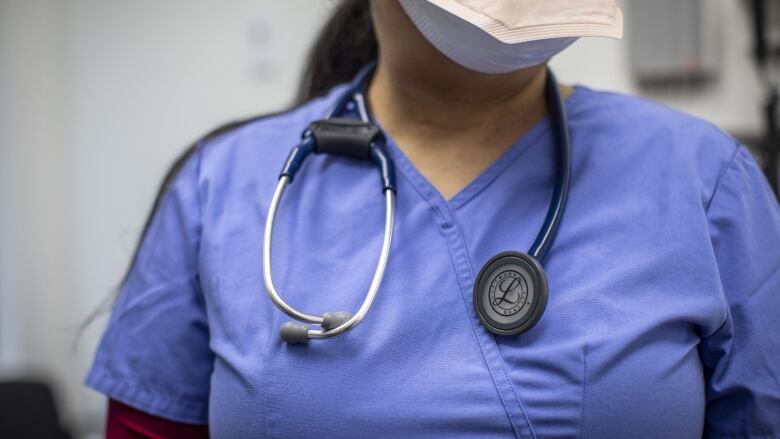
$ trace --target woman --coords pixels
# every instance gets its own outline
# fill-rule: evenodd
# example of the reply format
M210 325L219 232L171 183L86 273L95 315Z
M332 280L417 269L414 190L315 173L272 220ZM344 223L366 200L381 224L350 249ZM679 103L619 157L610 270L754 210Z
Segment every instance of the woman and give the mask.
M580 87L561 87L571 140L571 182L565 212L548 254L541 259L550 285L545 314L522 334L492 335L475 311L472 290L479 267L499 251L528 248L542 226L559 173L553 101L545 100L546 60L581 36L620 36L620 13L611 2L363 1L343 1L316 44L303 95L308 102L288 112L231 126L208 136L179 161L164 184L86 382L111 398L107 436L326 437L678 437L775 437L780 434L780 338L775 316L780 304L780 209L747 150L712 125L650 102ZM282 164L308 124L328 114L355 76L378 55L378 63L367 89L367 99L388 141L384 149L397 166L395 227L389 262L373 307L362 323L339 337L296 345L283 343L277 330L288 318L269 301L263 286L263 228ZM381 247L385 207L372 164L344 157L320 155L309 157L280 204L273 234L273 280L291 306L313 312L360 307Z

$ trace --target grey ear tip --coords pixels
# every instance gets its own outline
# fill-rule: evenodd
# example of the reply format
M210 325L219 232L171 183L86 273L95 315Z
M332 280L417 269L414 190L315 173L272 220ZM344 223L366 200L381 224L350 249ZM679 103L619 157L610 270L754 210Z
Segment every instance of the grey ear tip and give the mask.
M323 315L323 321L321 325L323 329L328 330L332 329L339 326L351 318L352 318L352 314L347 311L336 311L334 312L328 312Z
M285 322L280 329L280 335L283 341L290 344L299 344L308 342L309 338L308 333L309 329L307 326L293 322Z

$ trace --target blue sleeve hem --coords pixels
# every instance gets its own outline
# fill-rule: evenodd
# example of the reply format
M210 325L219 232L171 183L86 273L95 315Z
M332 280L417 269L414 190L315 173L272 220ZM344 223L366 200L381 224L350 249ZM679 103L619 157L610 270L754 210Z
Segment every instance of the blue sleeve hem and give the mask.
M133 383L126 379L119 379L105 369L95 365L90 371L85 381L86 385L110 398L149 414L182 423L202 425L208 423L208 407L207 403L172 397L152 392L139 383Z
M750 434L750 435L744 434L746 435L720 434L706 432L703 437L706 439L780 439L780 434L774 434L758 435L758 436Z

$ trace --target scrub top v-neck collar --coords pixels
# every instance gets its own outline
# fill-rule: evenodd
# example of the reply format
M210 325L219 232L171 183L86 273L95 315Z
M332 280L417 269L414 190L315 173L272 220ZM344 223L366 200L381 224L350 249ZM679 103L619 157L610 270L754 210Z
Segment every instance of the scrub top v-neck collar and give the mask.
M376 118L372 117L373 122L377 124L385 135L387 143L387 151L395 163L401 175L406 178L422 197L431 205L443 204L453 211L458 209L485 190L487 190L495 179L512 167L514 163L530 149L542 142L550 132L553 122L548 114L528 130L492 163L451 198L447 200L436 187L425 177L382 126ZM584 90L576 85L573 92L564 102L566 110L570 111L583 98Z

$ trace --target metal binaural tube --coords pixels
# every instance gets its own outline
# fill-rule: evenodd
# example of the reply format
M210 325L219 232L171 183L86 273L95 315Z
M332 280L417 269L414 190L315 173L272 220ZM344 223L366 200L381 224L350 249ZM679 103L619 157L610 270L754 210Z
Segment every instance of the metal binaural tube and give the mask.
M363 302L357 312L342 324L328 330L308 329L308 338L330 338L343 333L360 323L367 314L371 307L381 285L388 262L394 227L395 203L395 192L391 190L385 190L385 203L386 207L384 233L383 241L378 262L370 285ZM282 311L296 320L321 325L323 321L323 317L302 312L292 307L283 300L273 284L271 260L273 228L277 211L283 194L290 181L287 175L281 177L273 196L265 224L263 250L263 277L267 293L275 305ZM300 342L300 337L295 337L295 341L289 340L283 336L287 342Z
M322 323L322 317L301 312L290 306L282 299L274 286L271 273L272 271L271 262L272 244L273 228L277 210L283 194L290 180L289 176L285 175L280 178L271 202L265 224L264 232L263 253L263 278L267 293L274 304L282 311L288 315L298 320L316 324Z
M362 304L358 311L349 320L334 328L326 331L320 330L309 330L308 334L310 338L327 338L339 335L345 332L360 323L367 314L371 307L381 284L386 268L388 262L394 227L395 201L395 193L391 190L385 190L386 206L386 210L383 242L377 266L368 291Z

